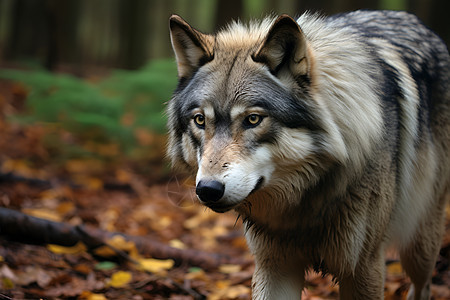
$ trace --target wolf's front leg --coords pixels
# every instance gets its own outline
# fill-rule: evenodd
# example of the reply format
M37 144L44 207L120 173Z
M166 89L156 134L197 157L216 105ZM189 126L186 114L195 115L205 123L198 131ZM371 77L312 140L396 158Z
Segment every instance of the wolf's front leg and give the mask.
M384 299L384 277L385 271L384 254L378 254L371 257L361 259L353 272L353 274L341 280L340 281L340 300L365 300L367 299L380 300ZM380 253L384 253L381 249Z
M290 264L284 259L281 261L271 258L260 259L256 258L256 268L252 282L252 300L259 300L275 299L286 300L297 300L301 299L301 295L304 284L304 268L295 268L295 264Z

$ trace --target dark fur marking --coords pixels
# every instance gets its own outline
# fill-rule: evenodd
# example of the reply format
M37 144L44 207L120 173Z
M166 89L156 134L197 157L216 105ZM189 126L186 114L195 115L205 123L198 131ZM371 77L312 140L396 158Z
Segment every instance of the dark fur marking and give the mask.
M313 114L314 108L304 99L299 99L283 91L276 90L275 87L264 93L267 97L265 98L257 100L252 104L255 106L259 106L265 109L268 113L271 116L288 128L305 128L311 131L320 131L322 129L318 122L317 117Z
M235 55L232 61L231 60L231 65L229 69L225 78L228 78L230 75L236 62L239 57L239 55L241 52L241 50L239 50Z

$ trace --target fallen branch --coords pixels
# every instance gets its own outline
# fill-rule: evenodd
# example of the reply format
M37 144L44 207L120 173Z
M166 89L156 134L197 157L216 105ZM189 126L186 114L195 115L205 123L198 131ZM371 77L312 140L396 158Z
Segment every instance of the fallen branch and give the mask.
M141 255L147 255L157 259L173 259L176 265L181 265L183 264L200 267L205 270L214 269L223 264L246 264L248 261L219 254L209 253L203 251L191 249L177 249L146 237L138 236L132 236L121 233L107 231L82 225L74 226L69 224L51 221L27 215L15 210L0 207L0 235L8 237L9 239L29 244L55 244L63 246L73 246L78 242L82 242L91 250L103 246L108 246L107 241L116 235L121 235L125 240L133 242Z
M0 172L0 183L4 183L19 182L29 184L27 185L35 186L39 188L48 189L53 187L56 185L66 185L74 189L78 189L82 187L78 184L74 183L69 180L49 180L26 177L12 173L13 172L4 173ZM125 184L110 182L105 182L103 185L103 189L110 190L118 190L127 192L131 193L135 192L133 188L130 184Z

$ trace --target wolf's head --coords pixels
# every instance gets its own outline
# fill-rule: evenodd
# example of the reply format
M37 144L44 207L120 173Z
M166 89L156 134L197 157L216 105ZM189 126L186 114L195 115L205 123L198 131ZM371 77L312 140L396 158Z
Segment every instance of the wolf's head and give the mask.
M173 15L170 19L171 39L178 66L179 84L168 106L170 136L168 153L174 165L184 166L196 173L196 192L201 202L217 212L223 212L237 207L252 194L257 194L260 190L274 185L283 174L294 174L304 184L315 179L316 170L326 162L345 160L346 152L344 144L337 129L328 123L329 118L321 108L320 100L312 100L315 87L314 76L314 58L303 33L296 21L286 15L247 26L235 23L216 35L208 35L195 30L180 17Z

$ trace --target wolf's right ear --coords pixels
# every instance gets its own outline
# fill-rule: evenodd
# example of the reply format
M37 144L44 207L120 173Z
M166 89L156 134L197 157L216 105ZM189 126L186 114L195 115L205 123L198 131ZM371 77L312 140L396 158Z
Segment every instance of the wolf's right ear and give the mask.
M213 59L213 47L214 39L212 36L201 33L193 28L178 15L172 15L169 20L171 43L176 56L179 78L188 78L200 67Z

